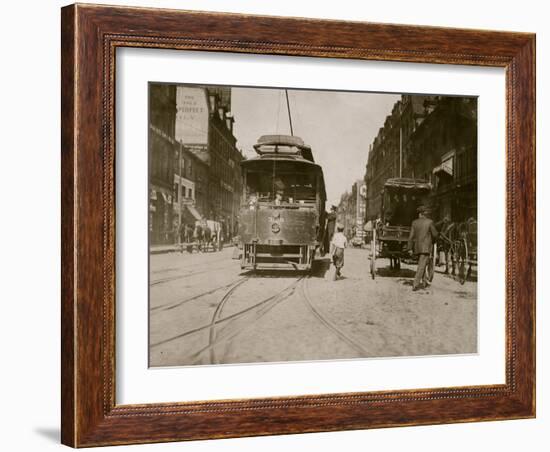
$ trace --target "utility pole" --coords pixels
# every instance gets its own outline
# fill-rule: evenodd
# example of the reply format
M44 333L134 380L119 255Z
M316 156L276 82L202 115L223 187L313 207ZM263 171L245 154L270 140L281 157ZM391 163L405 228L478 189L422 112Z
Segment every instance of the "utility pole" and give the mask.
M181 174L182 170L182 161L183 145L181 141L179 142L178 159L178 185L177 191L178 189L178 195L177 197L179 206L178 213L178 218L177 243L181 245L181 234L180 234L182 222L182 211L183 203L182 188L181 190L182 184L182 178Z
M400 123L399 128L399 177L403 177L403 128Z

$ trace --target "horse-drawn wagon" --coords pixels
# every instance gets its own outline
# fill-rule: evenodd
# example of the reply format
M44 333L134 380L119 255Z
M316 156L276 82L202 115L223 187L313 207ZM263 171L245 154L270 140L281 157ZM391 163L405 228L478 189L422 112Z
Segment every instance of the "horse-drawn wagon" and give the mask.
M380 216L375 220L372 232L370 256L370 272L373 279L375 279L378 259L386 258L390 260L390 269L400 270L402 259L408 258L408 240L412 222L417 216L417 207L427 204L432 188L430 183L422 179L400 178L390 178L385 183L381 194L382 198ZM433 258L428 265L428 279L433 279Z

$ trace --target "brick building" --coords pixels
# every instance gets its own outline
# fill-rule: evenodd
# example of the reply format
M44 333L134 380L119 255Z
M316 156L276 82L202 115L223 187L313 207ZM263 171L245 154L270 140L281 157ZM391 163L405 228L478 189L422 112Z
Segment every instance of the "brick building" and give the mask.
M172 225L173 221L173 211L172 206L174 170L174 141L176 110L176 87L172 85L158 84L151 84L149 94L149 184L149 238L152 245L171 243L173 239Z
M209 171L208 166L189 149L180 143L177 144L174 180L174 229L178 229L181 223L192 225L198 220L205 218L205 213L208 212L208 183Z
M231 90L227 87L178 86L177 101L176 139L182 143L184 148L197 158L196 167L200 169L195 179L201 185L196 187L196 207L204 219L219 221L224 224L226 233L230 236L234 235L241 195L241 177L240 162L243 156L236 146L236 139L233 133L234 119L230 113L231 103Z
M399 153L402 141L401 120L401 108L402 104L399 100L394 106L390 115L386 117L384 124L380 129L369 149L365 178L365 182L367 186L366 211L367 219L372 219L378 217L381 207L381 198L380 194L387 179L394 177L399 177L402 170L402 154Z
M441 97L429 103L430 111L414 132L410 153L411 167L410 165L411 177L420 177L431 182L433 187L432 208L435 219L449 216L452 221L465 221L470 217L477 218L477 98L449 97Z
M404 95L395 105L370 147L365 176L365 182L367 186L366 219L371 220L380 216L381 194L386 179L394 177L407 177L424 179L432 183L434 189L431 200L434 219L449 215L453 221L462 221L470 216L477 217L477 98L436 96Z

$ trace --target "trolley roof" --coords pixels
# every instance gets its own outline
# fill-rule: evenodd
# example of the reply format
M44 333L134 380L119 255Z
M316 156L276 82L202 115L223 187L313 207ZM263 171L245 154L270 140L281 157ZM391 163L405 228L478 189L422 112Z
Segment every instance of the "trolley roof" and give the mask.
M280 135L264 135L259 138L257 143L253 146L256 152L260 155L271 155L275 154L294 155L299 155L305 159L314 162L313 154L309 145L305 144L301 138L296 136Z

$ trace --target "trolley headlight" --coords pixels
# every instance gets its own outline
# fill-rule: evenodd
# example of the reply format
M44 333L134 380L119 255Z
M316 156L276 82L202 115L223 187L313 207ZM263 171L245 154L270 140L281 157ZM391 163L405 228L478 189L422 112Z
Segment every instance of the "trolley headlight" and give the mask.
M280 228L279 224L275 223L274 222L271 226L272 231L273 233L277 233L280 232Z

